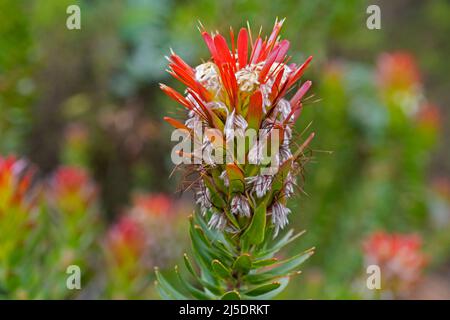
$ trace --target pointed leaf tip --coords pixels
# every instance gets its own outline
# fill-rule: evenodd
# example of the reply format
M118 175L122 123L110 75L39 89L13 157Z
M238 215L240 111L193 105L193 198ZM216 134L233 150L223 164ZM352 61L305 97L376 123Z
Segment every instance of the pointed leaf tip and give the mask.
M241 298L240 294L236 291L234 290L226 293L221 297L221 300L240 300Z

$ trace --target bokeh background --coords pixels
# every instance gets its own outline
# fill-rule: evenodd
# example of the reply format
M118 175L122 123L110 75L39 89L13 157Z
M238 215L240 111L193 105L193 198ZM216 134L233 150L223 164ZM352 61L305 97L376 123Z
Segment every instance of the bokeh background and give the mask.
M165 114L182 114L158 89L159 81L178 87L165 71L165 57L171 47L193 66L208 58L207 50L197 29L199 19L208 30L228 31L230 24L236 31L248 21L254 30L270 31L276 17L287 17L281 36L290 40L292 61L302 61L311 54L315 58L305 77L313 80L312 96L308 98L297 131L316 131L299 194L290 204L292 226L308 231L293 249L316 247L316 253L303 268L303 274L293 280L281 298L295 299L432 298L450 299L450 128L450 72L450 2L443 0L426 1L304 0L216 0L100 0L96 1L56 0L0 0L0 294L2 298L83 298L150 299L157 298L153 288L153 267L166 268L175 264L188 248L186 221L193 209L191 192L181 190L182 176L172 173L170 127L161 120ZM386 267L399 283L408 282L402 289L385 287L375 292L364 289L367 276L365 266L370 257L367 240L375 232L413 236L412 258L395 246ZM66 268L74 263L82 269L82 290L68 290ZM81 7L81 30L68 30L66 8L74 3ZM366 7L376 3L381 9L381 30L368 30ZM404 274L421 274L412 281Z

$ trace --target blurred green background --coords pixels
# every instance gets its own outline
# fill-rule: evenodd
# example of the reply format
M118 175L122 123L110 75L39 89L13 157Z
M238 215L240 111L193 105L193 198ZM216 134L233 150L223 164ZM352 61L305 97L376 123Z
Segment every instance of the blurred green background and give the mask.
M315 58L305 77L313 80L313 95L306 104L297 128L300 133L308 126L316 135L301 186L304 192L291 202L291 220L296 228L309 230L298 244L305 248L316 246L316 254L305 266L301 276L293 280L281 298L304 299L362 298L358 288L365 280L361 242L371 232L382 229L390 232L417 233L423 237L424 252L431 258L425 277L412 297L450 298L450 115L448 109L450 102L450 41L450 2L443 0L426 1L304 0L191 1L177 0L106 0L90 1L60 0L0 0L0 155L24 157L38 168L36 176L41 182L50 179L59 166L74 166L84 168L98 187L95 206L102 221L90 224L97 227L74 231L74 237L89 233L95 238L104 238L103 234L136 204L135 193L166 193L173 203L189 200L190 194L180 195L181 176L168 177L172 171L170 127L161 121L164 114L182 113L158 88L159 81L178 87L165 71L165 56L172 48L193 66L208 58L207 50L197 29L199 19L208 30L227 31L230 25L236 30L249 22L254 32L262 26L264 33L270 30L276 17L287 17L281 36L290 40L292 61L299 62L311 54ZM81 293L66 293L58 276L53 280L34 277L35 289L29 290L32 281L25 276L14 282L6 270L15 263L14 269L37 273L33 265L58 273L51 261L60 260L66 251L59 248L50 262L28 256L4 264L0 277L7 298L68 298L72 297L155 298L152 289L127 288L127 278L108 289L108 279L99 279L95 272L103 262L91 261L89 250L74 250L78 260L91 263L89 283ZM68 30L66 8L74 3L81 7L81 30ZM368 30L366 7L376 3L381 9L381 30ZM180 236L187 233L185 213L180 219ZM166 250L175 257L183 249L174 244ZM149 250L161 252L161 240L155 239ZM60 222L60 229L69 228L74 222ZM146 266L143 277L147 280L152 269ZM402 68L404 59L414 61ZM164 225L164 217L154 222ZM420 75L414 79L415 68ZM50 231L44 227L44 237Z

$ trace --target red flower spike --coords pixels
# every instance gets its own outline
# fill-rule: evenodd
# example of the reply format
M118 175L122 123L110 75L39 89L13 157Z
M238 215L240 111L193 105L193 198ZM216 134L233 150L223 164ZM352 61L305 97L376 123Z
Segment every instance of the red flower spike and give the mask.
M280 31L285 19L276 22L269 37L261 38L261 30L253 42L250 28L241 28L235 40L234 30L230 27L231 51L228 45L226 39L218 33L210 34L201 25L200 32L211 54L211 61L205 63L196 68L191 67L172 51L170 58L169 73L186 85L189 96L184 97L173 89L165 86L161 87L166 94L189 110L194 111L197 116L213 128L223 128L225 120L224 106L229 112L234 110L248 121L252 122L251 127L258 128L262 117L271 117L279 102L284 99L287 92L300 78L311 61L311 56L300 66L293 64L289 64L289 74L286 79L287 64L291 57L287 56L290 44L287 40L279 40ZM291 108L288 118L283 117L282 123L286 125L300 114L302 98L310 87L311 83L307 81L290 100ZM260 86L265 84L269 79L273 82L267 100L264 105ZM182 127L180 123L165 119L176 127Z
M200 108L200 110L194 103L193 105L194 111L200 116L206 120L210 123L211 123L211 119L209 115L208 110L201 98L199 98L195 91L190 88L187 88L187 92L192 96L197 103Z
M184 125L171 118L164 119L176 127L188 127L192 133L190 140L195 143L200 138L201 144L191 152L177 151L182 157L192 162L184 166L195 179L189 186L194 189L197 202L208 226L197 227L194 222L190 227L196 232L204 228L216 229L218 233L236 238L236 245L244 243L245 251L255 256L265 250L288 224L290 210L287 206L287 200L294 195L297 178L306 159L305 150L314 137L314 132L297 144L298 140L294 133L293 119L300 115L302 98L311 85L309 81L302 85L290 102L286 95L289 89L299 81L310 60L301 65L287 65L291 57L287 55L290 44L288 40L280 40L279 36L283 21L277 20L269 37L261 36L261 32L253 38L250 29L240 29L236 39L233 31L230 27L230 44L217 31L209 35L201 25L202 36L211 54L206 60L194 69L189 69L180 62L173 61L172 72L186 83L187 87L185 95L193 112L189 112ZM211 294L211 298L222 298L223 285L234 281L232 274L227 274L217 287L219 295ZM160 293L172 290L158 273ZM201 272L213 272L217 261L201 267ZM244 144L236 146L239 150L228 150L232 142L243 139ZM235 291L234 295L243 290L250 290L245 280ZM198 138L193 128L199 124L205 131ZM196 83L207 89L210 97L205 99ZM227 248L231 255L242 248L233 249ZM178 95L166 89L177 100L181 100ZM274 169L275 176L271 177L267 169ZM217 151L224 151L219 161ZM247 134L253 135L258 128L255 139ZM314 250L306 252L309 257ZM196 291L201 296L205 295L200 291Z
M235 43L235 39L234 32L231 26L230 29L230 35L231 47L231 51L233 54L236 50ZM234 55L232 55L232 56L234 63L236 62L235 59Z
M311 87L312 83L311 81L306 81L298 90L296 94L293 96L291 100L290 99L291 108L295 108L300 102L302 98L306 93L309 89Z
M163 120L164 120L174 127L176 129L184 129L190 131L188 127L187 127L183 124L180 122L170 117L164 117Z
M298 81L303 74L305 70L311 61L312 60L312 56L310 56L295 72L290 75L287 88L289 88L297 81Z
M169 66L170 70L168 72L177 79L184 84L189 87L193 88L204 100L210 99L210 93L199 83L195 79L195 74L193 69L178 56L175 54L173 52L169 59L170 63Z
M237 46L238 44L237 52L238 50L238 55L239 69L241 69L247 65L248 53L248 36L247 31L245 28L241 28L241 29L238 35Z
M175 101L187 108L189 110L193 110L193 107L192 107L190 102L182 95L176 91L172 88L160 83L160 89L167 95Z
M271 53L265 63L259 75L259 80L261 83L265 83L266 81L266 75L269 73L270 69L275 61L277 57L279 52L279 48L278 48Z
M217 51L217 55L219 59L218 63L226 63L231 65L233 70L234 70L234 60L227 45L225 38L219 34L214 37L214 43Z
M296 106L291 108L291 111L288 115L284 121L284 123L285 125L289 123L290 122L292 117L293 117L293 119L294 123L299 116L301 112L302 107L303 107L301 103L300 104Z
M256 91L250 98L249 107L246 120L247 120L250 129L251 128L257 130L260 128L260 125L262 117L262 95L261 91Z
M296 122L300 115L303 108L303 106L300 102L300 105L295 109L294 114L294 122Z
M276 42L277 39L285 19L280 20L282 21L276 21L271 35L270 36L267 45L268 50L271 50Z
M262 43L261 47L261 51L258 58L257 57L256 63L258 63L267 59L268 56L271 51L269 50L267 50L267 42L265 39Z
M253 48L251 56L250 63L253 64L257 63L262 47L262 39L259 37L258 37Z
M170 57L170 61L175 65L179 66L182 69L186 70L186 73L187 71L190 77L194 78L194 69L190 66L180 57L173 52L172 52Z
M280 86L281 82L285 69L284 67L281 67L278 72L276 77L269 97L272 102L277 98L280 92Z
M279 63L283 61L284 59L285 58L290 46L290 42L287 40L282 40L279 45L280 49L278 53L277 57L275 61Z
M210 34L204 31L202 32L202 36L214 60L218 59L217 58L217 54L216 49L213 38L212 38Z
M221 66L219 66L220 73L222 82L227 93L229 100L231 109L235 108L237 103L237 97L238 87L236 78L233 69L230 65L231 64L224 64Z

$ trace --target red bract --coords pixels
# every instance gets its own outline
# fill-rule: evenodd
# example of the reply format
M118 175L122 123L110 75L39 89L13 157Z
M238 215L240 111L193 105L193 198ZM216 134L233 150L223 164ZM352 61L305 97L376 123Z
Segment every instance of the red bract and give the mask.
M290 58L287 54L290 44L288 40L279 40L279 34L284 20L276 22L270 36L263 39L259 34L253 42L250 29L243 28L239 31L236 44L234 32L230 28L230 47L225 38L218 33L213 34L209 33L201 25L201 34L211 55L211 61L193 68L172 51L168 58L169 62L168 72L186 86L188 95L185 97L168 86L161 84L161 88L167 95L186 108L191 111L213 128L223 129L226 117L215 108L210 107L223 102L229 113L233 111L246 117L248 110L248 97L254 94L263 93L265 100L260 102L265 112L265 107L273 108L299 80L312 58L310 56L300 67L294 64L286 65ZM292 109L299 108L301 99L312 84L309 82L300 88L291 100ZM173 119L166 117L166 121L176 128L186 128L183 124Z

